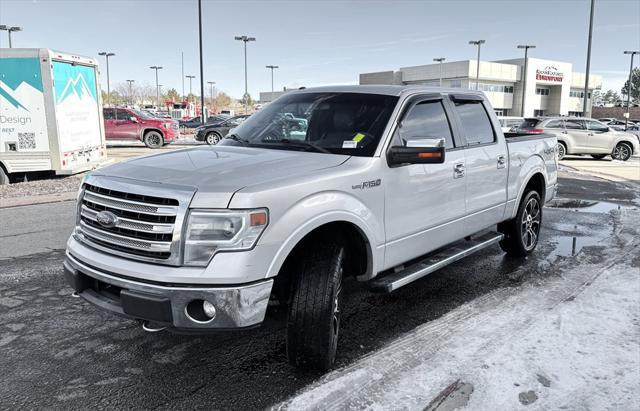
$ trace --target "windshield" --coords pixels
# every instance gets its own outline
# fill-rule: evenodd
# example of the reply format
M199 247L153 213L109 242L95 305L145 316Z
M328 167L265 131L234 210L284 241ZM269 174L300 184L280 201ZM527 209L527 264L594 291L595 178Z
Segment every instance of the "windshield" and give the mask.
M151 116L143 111L137 110L132 110L135 114L143 119L153 119L155 118Z
M300 150L359 156L373 156L385 127L398 100L395 96L355 93L335 93L305 93L286 95L278 99L251 116L239 126L231 131L231 135L219 144L226 145L241 145L277 149Z

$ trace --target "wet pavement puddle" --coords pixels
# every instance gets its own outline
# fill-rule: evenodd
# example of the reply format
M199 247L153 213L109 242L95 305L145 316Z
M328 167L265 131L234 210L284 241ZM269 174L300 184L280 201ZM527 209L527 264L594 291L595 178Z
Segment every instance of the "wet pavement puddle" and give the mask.
M614 210L633 209L637 207L627 205L623 205L601 201L594 201L575 199L566 199L558 198L551 201L544 206L546 207L564 209L572 209L579 212L600 213L608 213Z

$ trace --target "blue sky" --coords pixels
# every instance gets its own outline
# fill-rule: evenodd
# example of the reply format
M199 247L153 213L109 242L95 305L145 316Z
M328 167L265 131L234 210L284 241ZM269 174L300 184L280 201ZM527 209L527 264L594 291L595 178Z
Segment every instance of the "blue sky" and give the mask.
M576 71L585 71L589 7L589 0L554 0L344 1L203 1L204 81L216 81L219 89L239 98L244 90L242 43L232 39L236 35L248 34L257 38L257 42L249 44L249 92L256 98L259 91L270 91L270 72L263 66L271 64L280 66L275 75L275 88L337 84L356 84L359 73L395 69L406 66L430 63L434 57L444 56L450 61L474 58L475 50L467 40L486 39L481 55L483 60L513 58L522 55L515 45L525 43L537 45L530 56L572 62ZM181 90L180 52L185 54L185 74L197 75L192 87L195 94L199 78L197 16L197 0L124 1L120 0L0 0L0 24L23 26L25 31L13 34L14 47L43 47L92 56L103 50L117 53L110 61L111 86L126 79L135 79L138 84L154 84L155 80L151 65L161 65L160 84ZM612 88L618 91L628 75L629 58L621 53L626 49L640 49L640 0L596 0L596 7L591 67L593 73L604 76L603 89ZM0 46L7 47L6 32L0 32ZM104 69L101 82L107 84Z

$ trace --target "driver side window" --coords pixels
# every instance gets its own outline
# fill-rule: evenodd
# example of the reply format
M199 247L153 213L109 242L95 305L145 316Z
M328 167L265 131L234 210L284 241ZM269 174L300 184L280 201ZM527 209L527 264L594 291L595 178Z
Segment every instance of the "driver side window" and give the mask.
M393 146L404 146L408 140L417 139L432 139L445 138L445 148L449 149L454 147L450 124L441 100L434 101L426 101L420 102L411 107L401 122L396 130L393 141Z

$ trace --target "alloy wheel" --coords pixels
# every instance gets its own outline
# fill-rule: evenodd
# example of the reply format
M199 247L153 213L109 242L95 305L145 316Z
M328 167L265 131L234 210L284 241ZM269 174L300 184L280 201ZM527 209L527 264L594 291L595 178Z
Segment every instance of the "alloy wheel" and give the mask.
M541 219L540 204L536 198L531 198L526 205L522 215L521 226L521 235L524 247L528 251L535 247L539 235Z

